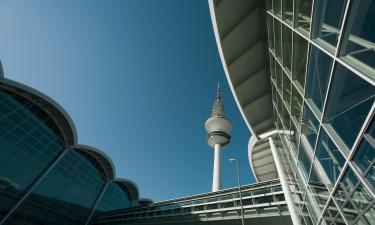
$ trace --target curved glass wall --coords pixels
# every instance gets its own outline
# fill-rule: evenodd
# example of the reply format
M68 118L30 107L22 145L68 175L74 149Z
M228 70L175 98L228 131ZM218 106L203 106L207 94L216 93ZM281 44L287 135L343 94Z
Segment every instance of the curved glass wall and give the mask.
M32 193L21 205L9 219L6 224L21 224L27 221L27 224L57 224L61 225L66 224L84 224L91 211L91 209L101 190L104 184L102 175L88 160L73 150L69 150L53 169L48 174Z
M16 93L1 88L0 93L0 223L10 225L38 225L42 224L57 225L65 225L84 224L93 210L94 205L98 205L98 210L103 211L129 207L131 204L127 195L115 182L110 182L101 202L97 204L98 198L103 190L107 181L97 164L73 149L65 147L55 121L44 111L34 103Z
M124 192L116 183L112 182L110 182L104 194L101 199L99 204L96 209L96 211L100 212L104 212L128 207L132 205L131 204L129 198Z
M4 90L0 90L0 218L4 217L9 211L27 191L33 183L52 163L57 158L64 148L62 142L52 130L55 128L55 124L52 120L44 111L28 100L16 94Z

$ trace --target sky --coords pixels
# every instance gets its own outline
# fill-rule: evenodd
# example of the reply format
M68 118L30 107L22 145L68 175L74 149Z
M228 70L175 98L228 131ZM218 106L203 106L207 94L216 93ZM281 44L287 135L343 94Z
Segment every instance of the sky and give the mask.
M238 109L229 87L222 66L215 41L207 0L178 1L174 0L153 1L133 0L63 0L0 0L0 57L6 78L21 82L38 90L51 97L65 109L73 120L77 130L79 144L86 144L100 149L110 156L114 163L117 177L130 179L137 183L141 196L156 201L181 197L211 191L212 181L214 151L207 145L204 123L210 117L218 81L221 85L222 98L227 116L231 121L233 126L231 144L222 151L222 176L224 188L237 186L235 165L227 160L232 157L239 158L242 185L255 182L250 168L247 151L248 142L251 135Z

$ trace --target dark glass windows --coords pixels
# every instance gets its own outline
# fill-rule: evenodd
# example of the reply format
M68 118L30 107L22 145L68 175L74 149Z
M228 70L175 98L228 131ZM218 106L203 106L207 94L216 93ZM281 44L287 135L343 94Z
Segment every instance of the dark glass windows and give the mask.
M0 216L5 215L10 208L19 200L37 178L47 169L63 150L63 146L58 136L51 130L56 127L48 116L41 109L22 97L6 91L0 91L0 178L1 182L0 189Z
M317 170L322 172L323 179L326 179L325 183L326 183L328 188L331 189L337 180L345 162L345 159L340 151L336 146L331 139L323 129L321 129L315 153L316 162L315 165Z
M312 0L295 0L296 2L296 15L295 22L296 20L296 25L307 37L310 29L311 14L312 4Z
M126 208L130 206L130 201L128 197L124 192L116 183L112 182L110 182L97 208L97 211L103 212L113 210L124 208Z
M283 25L282 28L282 32L283 37L282 39L283 47L282 45L283 53L283 66L287 68L288 71L291 71L291 62L292 44L292 32L287 26Z
M330 125L326 127L332 127L335 133L337 133L341 139L346 145L349 150L351 148L366 117L374 101L375 93L375 87L344 67L339 64L335 64L337 65L334 73L331 87L331 91L328 97L328 101L326 111L324 118L324 122Z
M328 0L330 1L322 0L314 0L314 13L313 38L318 38L324 41L333 47L327 49L334 53L335 48L334 48L337 44L344 12L345 11L346 1L344 0Z
M304 91L305 86L306 68L307 53L308 47L308 42L303 38L297 34L293 33L293 72L292 79L294 80L297 87L300 91L302 94Z
M307 80L306 94L307 100L308 98L310 104L317 113L322 113L323 105L326 94L329 79L332 63L332 59L327 55L315 47L311 45L310 51Z
M281 52L281 23L276 19L274 19L274 29L275 41L274 46L275 44L275 50L276 56L281 58L282 57Z
M374 49L375 43L375 31L374 27L375 21L375 1L367 0L362 0L360 1L351 1L351 4L347 19L348 21L345 30L347 39L343 39L343 48L341 52L347 56L346 58L348 59L350 64L366 73L371 76L375 80L375 53Z
M360 212L365 210L369 206L373 205L373 199L370 194L359 180L356 175L351 168L348 168L343 178L339 184L339 186L334 195L336 201L344 213L344 217L349 221L354 222L360 214Z
M284 0L283 3L283 21L284 19L287 23L292 24L293 20L293 0Z
M273 50L274 51L275 51L274 44L274 40L273 23L273 17L271 15L267 14L267 21L268 37L268 44L269 48Z
M73 150L69 150L58 163L43 180L28 198L21 205L10 218L8 222L15 221L19 222L19 218L25 218L33 224L72 224L83 224L86 220L97 197L104 184L102 174L85 158Z
M281 17L281 1L279 0L272 0L273 4L273 10L274 14L280 17Z

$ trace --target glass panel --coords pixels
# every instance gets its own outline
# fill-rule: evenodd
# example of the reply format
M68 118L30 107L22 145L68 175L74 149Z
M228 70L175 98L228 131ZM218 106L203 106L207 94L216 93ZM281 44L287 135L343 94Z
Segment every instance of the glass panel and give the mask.
M287 23L292 24L293 20L293 0L284 0L283 3L283 21L284 19Z
M284 71L283 74L283 99L287 106L290 111L290 106L291 90L291 82L286 73Z
M328 83L332 64L332 60L329 56L313 46L311 46L310 51L308 70L306 92L306 96L309 100L309 103L313 103L312 108L317 109L317 113L321 113L323 108L323 104L325 99Z
M275 43L275 52L277 57L281 58L281 26L280 22L276 19L274 19L274 27Z
M272 80L276 83L277 83L276 78L276 73L275 60L273 56L271 55L273 54L269 54L270 60L270 71Z
M281 94L282 92L282 80L283 72L282 68L279 63L275 60L276 70L276 71L277 87L280 92Z
M110 182L100 202L97 207L96 211L102 212L119 209L124 208L126 208L130 206L130 202L128 197L124 192L116 183L112 182Z
M332 45L332 48L328 48L328 50L332 50L333 53L335 49L334 47L337 45L338 38L340 31L344 12L346 4L346 0L333 1L321 0L315 0L314 5L314 26L313 30L314 30L313 38L318 38Z
M267 14L267 25L268 33L267 31L268 36L268 40L269 48L273 50L274 52L274 40L273 23L273 17L271 15Z
M293 32L293 62L293 75L292 77L293 81L296 81L296 85L299 89L302 94L304 91L305 84L306 64L307 55L308 43L306 40L297 34Z
M71 149L43 180L28 198L21 205L9 219L10 224L22 224L26 221L30 224L49 224L53 225L70 224L83 224L91 211L93 204L100 192L104 184L101 173L85 158Z
M315 144L317 136L317 134L319 126L319 122L308 106L305 104L304 108L303 117L301 125L301 138L306 141L305 142L306 147L311 153L312 155Z
M284 103L283 105L283 109L282 120L284 127L285 130L290 130L290 117L289 113L286 108Z
M350 150L366 117L373 103L375 94L375 87L344 67L339 64L337 64L333 77L331 89L332 90L329 95L327 107L325 115L324 122L330 124L341 139L345 143Z
M338 225L345 224L339 212L337 207L333 201L331 200L326 211L325 212L323 216L323 219L327 222L325 223L330 224L334 225L336 224Z
M319 208L321 212L325 206L327 202L329 197L329 193L325 184L327 182L319 175L322 166L320 164L317 160L314 160L314 161L309 179L309 187L312 192L312 196L313 196L315 201Z
M371 186L375 189L375 166L374 163L366 176L366 179Z
M291 109L292 117L293 115L296 119L296 122L298 122L301 120L302 112L302 105L303 101L302 97L293 84L292 86L292 94L291 105L292 111Z
M310 27L311 14L312 4L312 0L296 0L296 26L303 31L306 36L308 36L308 34Z
M339 150L324 130L325 129L321 129L316 149L315 158L316 162L315 165L317 170L320 171L323 176L325 176L321 178L326 181L325 182L328 188L331 189L337 180L340 173L345 162L345 159Z
M48 115L37 106L20 96L4 91L0 91L0 218L2 218L16 203L41 174L47 169L63 150L63 145L61 140L54 131L56 125Z
M348 22L345 33L346 32L349 39L343 42L348 44L343 46L344 54L347 54L351 64L356 67L360 69L370 75L374 78L375 60L375 34L374 30L375 16L375 1L367 0L362 0L360 1L352 1L349 13ZM362 64L366 65L370 70L363 69Z
M364 220L369 224L375 224L375 205L371 207L368 211L364 213Z
M292 120L291 122L291 130L293 131L293 135L290 136L290 140L292 144L292 149L294 152L296 156L297 154L297 149L299 138L299 130L297 130L297 129L294 122Z
M282 45L283 51L283 63L284 67L286 67L288 71L291 71L291 61L292 43L292 32L287 26L283 25L282 27L283 31L283 47Z
M266 10L268 10L272 9L272 0L267 0L266 3Z
M372 124L365 135L364 136L360 145L359 145L358 149L353 158L353 160L357 167L361 170L363 174L365 174L369 168L369 167L375 163L375 145L374 147L375 141L375 122L372 122ZM374 144L372 144L368 143L370 142Z
M281 17L281 1L279 0L273 0L273 5L274 15L276 15L280 17Z
M371 204L373 200L369 192L363 186L354 173L350 168L348 168L335 193L334 196L335 199L344 213L345 218L349 221L353 221L360 212L365 209Z

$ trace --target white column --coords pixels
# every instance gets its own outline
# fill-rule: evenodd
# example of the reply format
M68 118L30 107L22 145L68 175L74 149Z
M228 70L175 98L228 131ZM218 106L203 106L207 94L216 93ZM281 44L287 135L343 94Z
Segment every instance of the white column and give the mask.
M213 179L212 192L219 191L221 188L221 145L219 144L215 144L214 149L215 153L214 158L214 164Z
M299 217L298 217L294 203L289 185L286 178L281 162L281 160L279 156L278 151L276 147L272 138L273 137L269 137L269 141L271 150L273 156L277 171L284 193L285 199L287 203L292 221L294 225L300 225Z

